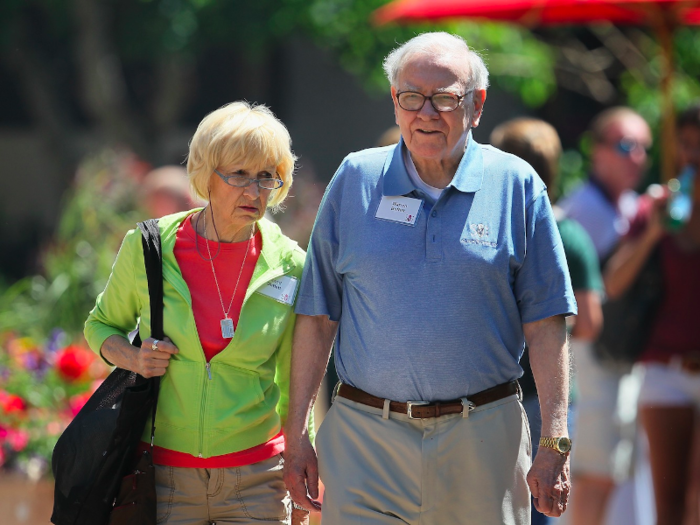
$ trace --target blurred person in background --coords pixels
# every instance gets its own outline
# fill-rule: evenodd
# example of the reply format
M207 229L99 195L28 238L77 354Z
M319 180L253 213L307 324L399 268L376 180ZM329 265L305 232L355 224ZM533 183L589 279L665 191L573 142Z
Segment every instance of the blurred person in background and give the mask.
M700 344L695 329L700 318L700 186L697 173L700 168L700 106L694 106L685 111L677 120L679 146L678 161L679 178L688 177L691 185L679 188L669 184L674 191L650 191L642 197L630 231L607 265L605 272L606 288L611 299L620 296L632 285L654 252L659 254L662 277L663 295L641 358L645 374L639 396L639 419L648 439L650 460L657 513L657 525L686 525L690 518L697 520L697 484L693 482L693 443L698 441L694 435L697 416L700 410ZM671 200L687 198L688 212L684 217L674 216ZM687 505L689 485L695 492L690 499L694 506Z
M392 126L384 131L380 136L377 141L375 145L377 147L383 147L397 144L401 138L401 132L399 126Z
M576 310L561 243L544 185L525 161L474 141L470 130L480 123L489 77L482 59L459 37L445 33L423 33L392 51L384 62L401 137L398 145L361 151L347 156L327 188L315 223L299 294L293 356L290 413L285 429L289 455L284 474L291 496L302 506L318 509L318 476L324 482L323 520L334 525L405 523L431 525L478 523L530 525L530 487L540 510L556 517L566 509L569 488L567 427L568 365L565 318ZM519 397L520 359L527 339L530 346L532 367L540 390L544 443L531 464L529 428ZM304 429L337 333L335 362L341 381L317 439L318 459Z
M205 204L202 199L194 196L187 174L187 170L183 167L174 165L169 165L157 168L147 173L140 186L139 199L139 204L148 214L152 218L157 218L183 211L186 211Z
M290 523L291 502L282 478L284 442L281 427L288 413L291 344L295 317L293 309L295 294L305 258L304 252L263 216L268 208L278 207L284 200L292 183L295 160L288 131L268 108L235 101L204 117L190 143L187 172L197 196L207 201L206 207L161 217L158 223L162 242L164 285L164 341L149 337L149 298L139 229L131 230L125 237L107 285L87 319L84 333L92 349L112 364L148 377L162 376L156 419L154 456L159 523L209 524L215 522L260 523ZM140 320L141 348L133 347L126 338ZM303 510L293 509L292 522L299 523L308 518ZM149 447L146 429L142 449Z
M601 300L603 285L596 251L588 234L575 220L563 216L562 210L554 205L553 209L565 253L573 290L578 307L578 316L568 317L572 350L583 345L590 345L597 337L602 326ZM504 123L494 128L490 139L493 146L519 157L529 163L547 186L549 196L552 201L559 170L558 164L562 149L560 139L554 127L544 121L528 118L519 118ZM541 418L535 385L526 350L521 363L524 373L521 383L523 390L523 404L527 412L531 428L533 454L536 454L539 442ZM555 521L532 508L532 525L543 525Z
M638 197L634 190L640 183L648 163L647 152L653 142L649 126L639 114L626 107L614 107L601 113L593 119L589 131L592 139L591 166L588 180L558 203L566 216L580 223L593 241L601 268L610 256L622 237L629 231L630 222L636 213ZM571 516L573 525L601 525L614 486L617 473L629 471L629 465L624 465L624 455L620 453L622 436L619 420L619 399L620 381L628 371L599 362L594 355L592 345L580 340L573 340L572 351L577 375L576 383L578 392L573 441L576 445L572 453L573 490L571 500ZM636 401L622 398L621 402L632 404Z

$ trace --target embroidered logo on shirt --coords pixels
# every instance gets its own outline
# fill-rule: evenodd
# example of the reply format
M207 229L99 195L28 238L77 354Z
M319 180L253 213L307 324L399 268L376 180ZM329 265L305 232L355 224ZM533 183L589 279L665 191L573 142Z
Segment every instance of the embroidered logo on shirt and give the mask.
M468 223L465 227L459 242L466 244L473 244L493 247L497 247L497 243L489 238L491 232L489 226L483 223Z
M489 230L488 226L481 223L477 224L469 224L470 231L481 240L484 236L488 236Z

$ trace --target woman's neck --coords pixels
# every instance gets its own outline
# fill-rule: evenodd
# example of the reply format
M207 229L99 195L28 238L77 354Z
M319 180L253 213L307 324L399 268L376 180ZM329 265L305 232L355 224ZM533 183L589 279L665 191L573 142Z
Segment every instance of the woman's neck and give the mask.
M220 217L212 216L212 211L209 205L202 210L192 215L190 220L193 227L198 235L208 240L226 243L244 242L250 239L255 231L255 223L239 225L233 224L228 224L224 218Z

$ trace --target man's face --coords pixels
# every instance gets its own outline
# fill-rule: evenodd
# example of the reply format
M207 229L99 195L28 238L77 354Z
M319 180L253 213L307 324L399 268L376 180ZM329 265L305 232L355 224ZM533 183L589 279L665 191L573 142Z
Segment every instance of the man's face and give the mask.
M427 98L421 110L409 111L400 108L396 94L405 91L415 91L429 97L437 93L451 93L458 96L466 95L469 71L464 58L459 60L454 57L434 57L427 55L417 54L409 59L399 73L396 86L391 88L395 109L396 122L400 129L404 141L417 165L428 160L457 165L464 152L469 129L478 125L485 96L484 90L468 93L454 112L437 112Z
M647 150L651 147L652 141L651 131L645 121L640 117L632 115L627 115L611 122L605 131L603 142L595 145L592 156L592 170L599 180L614 195L618 195L624 191L634 189L640 182L647 164Z

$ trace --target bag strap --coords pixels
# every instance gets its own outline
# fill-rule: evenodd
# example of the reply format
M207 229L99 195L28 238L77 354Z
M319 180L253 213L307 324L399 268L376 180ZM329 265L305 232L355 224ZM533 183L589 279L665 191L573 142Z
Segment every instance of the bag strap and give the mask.
M162 251L160 234L157 218L137 223L142 233L142 241L145 266L148 283L151 320L151 337L158 339L164 339L163 318L163 283L162 260ZM155 377L150 379L155 390L154 403L152 412L151 439L151 452L153 452L155 429L155 421L160 383L160 377Z

